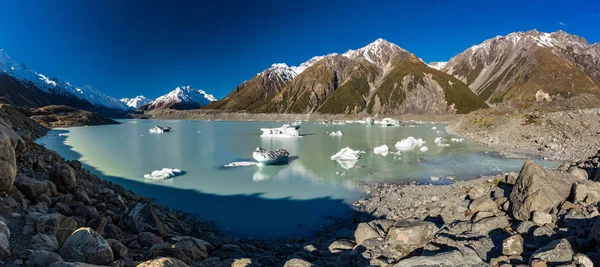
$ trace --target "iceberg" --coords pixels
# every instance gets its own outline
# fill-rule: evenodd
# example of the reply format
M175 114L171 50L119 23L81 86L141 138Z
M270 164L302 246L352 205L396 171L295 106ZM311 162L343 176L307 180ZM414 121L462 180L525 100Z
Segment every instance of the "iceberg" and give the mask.
M395 144L396 149L399 151L410 151L416 149L416 148L424 146L426 142L422 139L421 138L417 139L411 136L407 137L409 138L403 139Z
M156 126L150 129L149 131L152 133L159 133L170 132L171 128L171 127L164 126L160 126L156 125Z
M335 132L330 132L329 135L332 136L341 136L344 134L339 130Z
M257 147L255 151L253 153L253 158L255 159L262 164L268 165L271 164L287 163L289 160L289 152L283 149L278 149L274 151L267 150L259 147Z
M332 160L355 160L355 161L359 159L361 155L365 153L364 151L356 150L354 150L348 147L342 149L337 153L332 156L331 157Z
M290 124L285 124L281 127L277 128L261 128L262 133L263 132L261 136L266 137L299 137L300 135L296 128L293 126L288 125Z
M420 148L421 153L422 152L425 152L429 150L427 146L424 146Z
M150 174L146 174L145 173L144 178L154 180L163 180L177 176L183 174L183 173L180 169L176 169L164 168L161 170L156 170L154 171Z
M383 146L375 147L374 149L374 153L377 154L384 156L387 156L389 152L389 147L386 145L381 145Z

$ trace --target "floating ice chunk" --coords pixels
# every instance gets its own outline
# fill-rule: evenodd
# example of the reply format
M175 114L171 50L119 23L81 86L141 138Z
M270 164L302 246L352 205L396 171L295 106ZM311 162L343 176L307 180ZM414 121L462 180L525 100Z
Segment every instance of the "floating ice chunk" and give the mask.
M374 148L374 153L377 154L384 156L387 156L389 152L389 148L388 146L384 144L384 145L377 147Z
M332 136L341 136L344 134L339 130L335 132L330 132L329 135Z
M267 137L299 137L300 135L296 128L293 126L288 125L290 124L285 124L281 127L277 128L261 128L261 131L264 133L260 136Z
M331 160L352 160L356 161L360 158L361 154L363 154L366 152L358 150L354 150L348 147L342 149L337 153L332 156L331 155Z
M242 161L240 162L232 162L225 165L222 167L240 167L255 166L259 166L262 164L258 162L248 161Z
M422 152L425 152L429 150L427 146L424 146L420 148L421 153Z
M464 141L464 138L451 138L450 141L453 142L459 143Z
M422 147L426 142L422 139L421 138L417 139L411 136L407 137L409 138L403 139L395 144L396 149L400 151L408 151L413 150L419 147Z
M156 170L154 171L150 174L146 174L145 173L144 178L154 180L163 180L174 177L183 173L180 169L176 169L164 168L161 170Z

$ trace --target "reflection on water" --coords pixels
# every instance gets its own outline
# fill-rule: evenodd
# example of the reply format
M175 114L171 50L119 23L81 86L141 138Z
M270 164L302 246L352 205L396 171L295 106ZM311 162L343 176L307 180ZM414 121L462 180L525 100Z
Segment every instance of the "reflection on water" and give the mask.
M502 159L471 142L451 143L449 147L437 147L434 142L435 137L450 138L446 133L432 130L432 125L443 130L443 124L427 124L422 127L384 127L353 124L325 126L306 122L299 131L305 136L298 138L260 138L260 128L277 127L282 123L253 122L163 121L131 120L124 124L55 130L39 141L68 159L78 159L107 179L111 179L129 189L177 209L200 215L202 219L215 221L220 227L240 236L269 237L308 233L320 227L326 214L336 216L348 211L348 207L342 207L339 203L349 204L364 195L355 188L358 183L385 181L395 182L428 181L430 176L453 176L464 179L484 174L518 170L524 160ZM258 146L272 150L282 147L291 153L289 165L224 167L227 163L252 161L252 152ZM395 143L409 136L423 138L429 148L428 152L410 151L395 156ZM162 181L146 180L143 175L162 168L176 168L186 171L185 175ZM358 161L349 163L332 161L329 157L345 147L367 152ZM150 134L147 130L156 124L173 127L172 133ZM373 153L373 148L384 144L391 148L387 157ZM208 196L233 197L216 203L199 203ZM249 211L260 214L260 218L251 214L241 219L232 219L231 214L244 214ZM195 194L179 196L170 189L193 190ZM235 196L250 196L272 201L243 201ZM344 136L332 137L325 133L342 129ZM292 207L294 214L281 218L281 213Z

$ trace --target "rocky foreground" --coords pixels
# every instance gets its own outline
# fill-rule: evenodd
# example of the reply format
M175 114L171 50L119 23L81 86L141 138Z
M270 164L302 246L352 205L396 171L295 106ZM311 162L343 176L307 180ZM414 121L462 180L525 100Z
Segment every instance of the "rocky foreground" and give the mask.
M90 174L78 161L66 161L54 152L32 142L36 134L25 129L15 132L13 128L35 124L26 117L18 118L2 115L10 124L0 121L0 257L2 266L283 266L287 267L324 266L593 266L600 263L600 224L598 206L600 199L600 154L584 160L568 162L552 170L545 170L531 161L526 161L520 173L512 173L453 183L446 186L377 184L364 186L371 197L356 202L358 212L352 218L340 218L311 237L269 241L236 238L223 235L197 218L155 204L150 200Z

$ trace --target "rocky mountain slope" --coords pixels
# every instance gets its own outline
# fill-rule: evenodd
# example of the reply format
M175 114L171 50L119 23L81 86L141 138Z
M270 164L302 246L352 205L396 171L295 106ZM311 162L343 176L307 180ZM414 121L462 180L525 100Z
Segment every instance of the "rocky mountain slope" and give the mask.
M147 104L140 107L139 110L143 110L166 109L168 108L173 109L197 109L207 105L211 102L217 100L211 94L207 94L205 91L193 88L189 86L180 86L182 87L177 87L172 91L165 95L161 96Z
M335 54L314 58L300 65L302 72L294 71L299 68L279 64L273 66L240 85L224 99L204 108L227 110L243 110L253 112L299 113L339 113L350 114L367 113L372 114L433 113L437 114L456 113L463 113L487 106L460 81L453 77L429 67L414 55L396 45L382 39L379 39L364 47L356 50L351 50L341 55Z
M149 99L142 95L139 95L133 98L122 98L118 101L120 101L125 104L130 108L134 110L136 110L140 107L149 103L153 100Z
M127 106L118 100L102 93L89 86L76 86L64 81L54 78L50 78L40 73L35 72L31 70L24 65L15 61L2 49L0 49L0 94L6 102L22 106L31 107L38 107L51 104L68 105L79 108L92 109L104 109L121 111L128 110Z
M484 100L494 103L510 100L517 101L529 101L536 100L536 94L543 99L545 93L553 97L570 97L581 94L589 94L600 95L600 43L590 44L583 38L560 31L549 33L544 33L533 30L526 32L517 32L487 40L466 50L453 58L442 68L443 71L456 77L465 83Z

